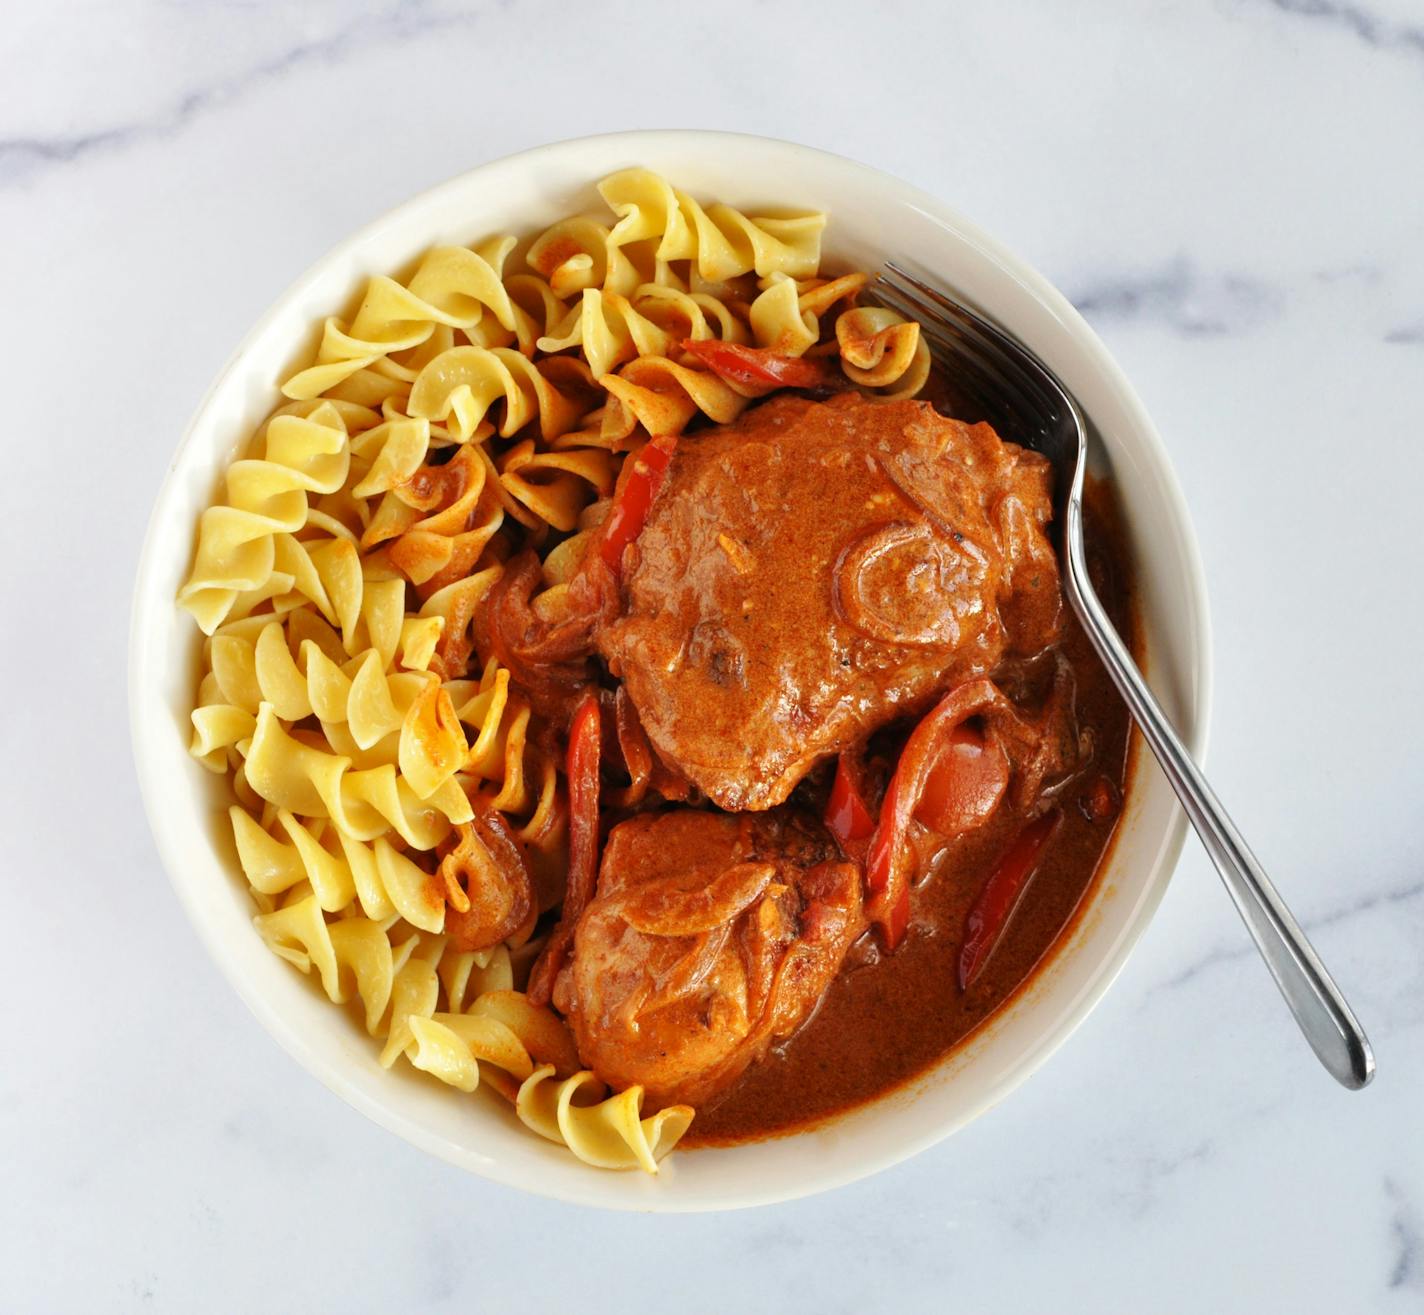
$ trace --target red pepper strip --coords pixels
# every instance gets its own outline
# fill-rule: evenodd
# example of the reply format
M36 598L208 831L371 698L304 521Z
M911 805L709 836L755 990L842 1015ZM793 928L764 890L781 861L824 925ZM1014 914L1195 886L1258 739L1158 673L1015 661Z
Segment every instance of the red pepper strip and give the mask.
M812 388L829 382L833 376L825 360L786 356L767 349L755 348L713 339L687 339L681 343L682 348L697 358L711 370L729 383L752 389L767 390L783 387Z
M676 434L653 438L630 458L630 470L620 485L607 520L601 545L601 556L616 575L620 572L624 551L641 533L652 503L665 477L677 443Z
M978 896L967 917L965 941L961 951L958 974L961 990L966 990L977 978L999 941L1044 849L1056 831L1062 814L1056 809L1028 823L1001 859Z
M601 725L600 700L595 691L584 694L575 711L571 724L566 756L566 773L569 795L569 854L566 889L559 921L531 973L527 994L535 1004L548 1004L555 980L567 957L577 921L594 895L598 862Z
M952 729L942 742L939 754L929 772L915 817L932 830L946 837L960 835L985 821L1002 800L1009 782L1010 764L1002 744L996 739L991 740L966 722Z
M569 874L561 920L572 926L592 898L597 874L601 740L601 716L600 701L596 691L583 695L572 720L566 762L570 806L569 829Z
M913 859L908 838L909 825L924 796L930 776L941 759L943 747L954 729L974 713L1002 698L991 682L981 678L956 687L920 721L906 742L882 804L878 826L872 839L866 865L867 911L872 922L879 926L886 949L894 950L908 926L910 869Z
M827 827L836 838L844 852L853 857L864 857L865 843L875 829L875 820L848 769L846 755L841 753L838 757L836 770L824 818Z
M905 826L900 817L907 819L911 810L905 806L908 791L898 765L882 805L880 824L871 842L866 862L867 915L879 927L887 950L895 950L908 926L909 904L909 875L903 863L897 863Z

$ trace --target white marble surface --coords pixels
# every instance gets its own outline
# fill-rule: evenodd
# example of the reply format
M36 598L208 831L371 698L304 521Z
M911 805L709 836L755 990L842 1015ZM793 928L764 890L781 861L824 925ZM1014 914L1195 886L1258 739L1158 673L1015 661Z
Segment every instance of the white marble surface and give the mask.
M781 4L395 4L33 1L6 9L0 117L4 510L3 780L6 1054L0 1065L0 1308L6 1311L507 1310L724 1310L1399 1311L1424 1309L1424 877L1419 494L1424 478L1424 14L1416 0L1165 0L1161 3ZM1197 519L1218 636L1212 773L1371 1029L1380 1064L1373 1088L1347 1095L1316 1068L1194 843L1152 928L1106 1002L1039 1077L965 1133L897 1170L816 1200L737 1215L673 1218L607 1216L498 1189L424 1157L340 1104L270 1043L201 954L158 867L133 782L123 695L129 585L151 498L188 413L237 340L277 291L334 241L410 193L483 160L560 136L646 126L717 126L796 138L878 164L945 196L1044 269L1084 310L1126 367L1167 439Z

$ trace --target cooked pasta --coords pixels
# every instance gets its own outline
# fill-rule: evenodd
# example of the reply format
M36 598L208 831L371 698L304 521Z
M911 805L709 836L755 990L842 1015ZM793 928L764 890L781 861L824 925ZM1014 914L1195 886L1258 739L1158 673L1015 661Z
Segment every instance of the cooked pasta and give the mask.
M631 453L699 425L730 423L768 390L758 374L785 360L893 398L913 395L924 384L929 360L916 326L860 301L866 276L821 274L822 215L706 206L647 169L626 169L598 185L608 214L567 217L521 245L512 235L428 251L409 278L371 277L352 315L326 318L314 358L282 382L272 413L200 522L193 567L177 598L205 635L190 750L206 769L232 777L232 840L257 911L253 924L269 947L359 1016L386 1068L399 1060L463 1093L494 1090L528 1128L596 1167L655 1171L694 1117L686 1104L645 1110L641 1085L611 1091L583 1063L564 1019L522 989L558 913L568 864L569 798L560 732L524 647L489 619L495 610L524 606L546 626L576 625L582 576ZM665 783L620 721L632 806ZM539 565L523 595L518 562L532 548Z
M276 415L263 430L263 457L236 461L226 472L226 500L208 509L201 518L195 564L178 598L209 635L237 608L240 616L300 588L309 591L321 589L306 549L293 535L308 527L309 493L335 493L347 479L350 457L348 437L340 412L330 406L317 408L307 417Z
M595 1167L610 1169L640 1168L656 1174L658 1163L676 1144L692 1121L693 1111L685 1105L668 1106L647 1117L642 1117L643 1090L635 1085L610 1096L593 1073L585 1069L559 1080L554 1065L543 1065L522 1083L516 1098L516 1110L523 1123L544 1138L565 1143L578 1158Z
M919 325L885 308L866 306L849 310L837 317L835 330L844 372L855 384L882 391L886 397L912 397L924 386L930 370L930 358L927 345L922 341Z

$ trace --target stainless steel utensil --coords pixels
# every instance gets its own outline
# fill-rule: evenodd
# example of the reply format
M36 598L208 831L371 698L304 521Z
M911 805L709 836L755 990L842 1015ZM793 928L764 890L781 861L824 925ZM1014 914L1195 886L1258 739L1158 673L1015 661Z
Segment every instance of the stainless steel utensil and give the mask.
M1003 433L1047 456L1055 470L1055 514L1063 535L1062 556L1065 592L1088 636L1176 792L1304 1035L1327 1070L1347 1088L1362 1089L1373 1077L1374 1061L1368 1039L1331 977L1172 727L1092 588L1088 573L1083 530L1083 494L1087 441L1086 424L1078 406L1054 374L1022 344L945 293L890 262L869 291L881 304L919 322L926 341L950 379Z

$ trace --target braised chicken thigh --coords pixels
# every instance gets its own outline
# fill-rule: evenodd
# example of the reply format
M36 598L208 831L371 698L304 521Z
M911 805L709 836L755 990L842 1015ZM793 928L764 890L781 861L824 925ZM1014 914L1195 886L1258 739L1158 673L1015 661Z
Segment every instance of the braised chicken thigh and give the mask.
M643 529L624 562L623 613L598 630L597 643L613 675L622 679L656 752L724 809L765 809L782 801L816 761L849 746L897 715L916 710L954 682L993 669L1006 655L1038 651L1056 638L1061 605L1055 556L1043 529L1051 513L1048 464L1038 455L1000 440L991 428L949 420L923 402L872 400L847 392L820 404L800 397L775 397L731 425L692 436L679 445Z
M829 835L810 817L783 808L773 813L730 815L688 810L638 816L613 827L604 850L596 895L576 926L574 957L555 987L554 1001L571 1023L582 1060L614 1087L641 1084L655 1107L680 1101L699 1106L729 1086L776 1042L790 1036L813 1011L863 925L860 870L841 859Z

